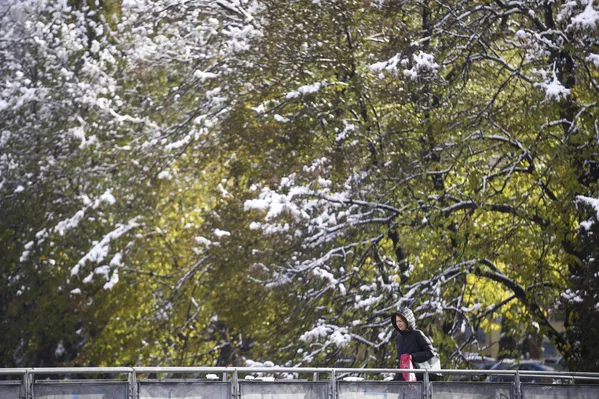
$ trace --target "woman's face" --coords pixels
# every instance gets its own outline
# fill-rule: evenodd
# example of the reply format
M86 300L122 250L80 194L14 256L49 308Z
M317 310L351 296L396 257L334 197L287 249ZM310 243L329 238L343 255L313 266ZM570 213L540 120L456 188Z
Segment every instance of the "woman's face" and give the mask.
M403 331L407 331L408 329L406 319L399 315L396 315L395 318L395 323L400 330Z

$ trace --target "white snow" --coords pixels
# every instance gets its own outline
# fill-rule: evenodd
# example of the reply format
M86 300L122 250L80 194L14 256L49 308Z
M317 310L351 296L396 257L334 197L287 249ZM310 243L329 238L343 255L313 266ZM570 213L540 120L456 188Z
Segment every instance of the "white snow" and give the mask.
M69 130L69 134L73 136L76 140L77 139L81 141L79 148L85 148L88 143L85 132L82 126L78 126Z
M376 63L369 66L369 69L374 72L378 72L379 73L383 71L391 72L395 74L397 73L397 65L401 59L401 54L397 54L386 61Z
M99 197L99 201L102 202L112 205L116 203L116 199L115 198L112 194L112 190L108 189Z
M30 252L31 251L25 250L22 254L19 260L21 263L26 261L28 259Z
M88 262L98 263L104 260L110 249L111 242L119 238L134 228L140 226L136 221L137 218L132 218L126 225L118 224L117 225L116 229L105 235L99 243L95 244L87 254L83 256L71 270L71 275L77 275L81 267L83 267ZM118 275L116 277L118 280Z
M112 276L108 282L104 284L103 289L105 290L109 290L113 288L118 282L119 280L119 276L118 269L115 269L113 272Z
M297 89L298 92L305 95L306 94L310 94L315 93L319 91L321 87L321 83L317 82L317 83L302 86Z
M275 120L280 123L287 123L291 120L278 114L275 114L274 117Z
M201 71L202 70L196 70L194 73L194 77L198 79L202 82L203 82L208 79L213 79L217 77L218 75L214 73Z
M250 230L256 230L261 228L262 226L263 225L259 222L251 222L249 226Z
M529 39L530 38L530 34L525 31L521 29L514 34L515 39L524 41Z
M404 69L404 76L410 78L411 80L415 80L422 74L429 73L433 73L438 70L439 66L434 60L434 56L430 54L421 51L417 54L413 54L413 65L411 69Z
M338 329L333 332L329 338L336 345L341 348L348 346L351 340L351 336L346 333L344 329Z
M139 0L123 0L122 3L122 7L125 9L132 9L137 5L138 1Z
M197 236L194 238L197 244L200 245L204 246L208 248L216 243L202 236Z
M220 182L217 186L217 190L221 193L224 198L233 198L233 195L225 189L221 183Z
M587 56L586 61L593 63L593 65L597 68L599 68L599 54L589 54L591 55Z
M338 281L335 279L333 274L321 268L317 267L312 271L314 275L319 277L327 281L332 286L336 285Z
M345 126L343 130L335 135L335 140L337 141L341 141L347 139L350 133L356 130L356 126L354 124L347 122L349 121L343 120Z
M214 230L214 235L218 237L219 239L226 236L231 236L231 233L227 231L221 230L217 228L217 229Z
M580 195L576 197L578 201L585 203L591 206L597 213L597 217L599 220L599 199Z
M69 219L61 221L55 226L54 231L61 235L64 235L66 231L74 228L78 226L81 220L83 219L85 212L84 210L79 210Z
M109 266L114 267L118 267L122 266L122 254L119 252L114 255L112 259L109 263Z
M300 341L310 342L315 341L322 337L326 337L331 331L331 329L322 324L321 324L309 331L304 333L299 337Z
M172 180L173 178L172 174L167 170L164 170L157 174L157 179L166 180Z
M596 213L595 217L598 221L599 219L599 199L580 195L576 197L577 202L578 201L591 206ZM590 230L594 222L595 221L589 220L588 221L584 221L580 223L580 227L586 230Z
M269 207L270 206L270 202L264 199L255 199L251 200L246 200L244 203L244 209L247 211L253 209L262 211L266 211Z
M567 289L565 292L561 293L560 297L566 301L568 302L575 303L579 303L583 301L583 300L580 296L578 291L574 293L571 289Z
M596 29L599 21L599 13L595 9L593 5L594 1L590 0L588 3L584 11L571 19L571 25L568 27L572 27L580 29L587 29L592 30Z
M6 146L8 143L12 135L9 131L3 131L1 132L0 133L0 149ZM0 111L2 111L2 100L0 100Z
M369 297L363 300L360 300L355 303L355 308L363 308L361 307L367 308L379 302L382 298L382 296L377 296L379 297Z
M461 310L462 312L466 313L475 311L480 309L482 305L480 304L482 303L476 303L470 307L462 307Z
M586 220L588 221L584 221L579 224L579 227L586 231L589 231L592 227L594 223L592 220Z
M91 272L89 275L82 280L82 283L87 284L92 282L93 281L94 273L95 272Z
M110 271L110 267L106 265L101 266L97 267L94 269L94 273L97 274L104 276L104 278L108 280L108 278Z
M60 341L57 346L55 350L55 357L59 357L63 355L65 351L65 349L62 341Z
M552 80L541 83L540 85L545 91L545 101L555 100L559 101L566 98L570 93L570 89L565 88L562 84L558 79L554 70L552 74Z
M334 344L339 347L346 347L351 340L351 336L347 333L347 329L337 326L325 325L323 321L319 320L317 325L311 330L304 333L299 337L300 341L308 342L317 341L322 338L326 338L327 342L331 344Z
M350 376L343 378L344 381L353 382L363 381L365 379L362 377L357 377Z

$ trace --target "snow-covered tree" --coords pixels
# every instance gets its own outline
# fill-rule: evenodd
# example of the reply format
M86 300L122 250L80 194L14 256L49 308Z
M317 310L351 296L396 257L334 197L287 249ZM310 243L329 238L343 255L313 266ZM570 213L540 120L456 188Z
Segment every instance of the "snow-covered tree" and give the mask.
M458 360L463 349L480 350L474 335L464 342L464 331L486 325L504 305L517 301L521 322L537 327L569 358L571 343L548 322L552 312L576 269L576 195L591 195L597 183L596 94L597 9L592 2L525 2L383 1L366 8L362 2L332 2L281 6L289 17L313 13L323 17L313 26L307 18L285 27L307 31L300 41L285 40L280 45L288 56L273 73L270 100L257 109L287 132L300 131L312 140L309 147L295 156L304 166L282 167L280 173L259 184L256 198L246 202L246 209L264 211L264 219L252 225L295 251L268 263L272 286L288 287L303 308L313 309L310 328L303 336L298 363L333 361L339 354L363 350L363 364L389 364L386 358L392 330L386 318L394 308L412 305L426 324L437 324L433 331L445 352Z
M157 321L177 319L171 302L201 260L193 234L201 231L201 214L210 210L210 197L219 190L203 188L220 173L197 174L218 160L218 123L228 108L234 80L237 55L247 50L249 40L261 33L251 14L258 6L252 1L199 1L183 3L168 1L79 2L30 0L3 2L0 24L0 148L0 187L3 284L2 329L11 332L2 350L7 365L47 365L70 361L82 351L88 355L79 362L133 362L139 358L138 349L151 330L158 332L156 340L170 338L172 328L156 330ZM103 340L122 342L98 349ZM141 287L142 296L127 289L130 285ZM133 334L128 329L134 322L139 326ZM185 240L175 247L171 241L178 239ZM178 207L185 195L191 200Z
M580 327L562 335L548 321L556 311L566 312L568 322L587 311L587 302L575 309L564 298L584 288L573 285L592 270L580 224L580 197L597 198L598 9L592 1L310 0L7 1L0 7L0 228L2 275L0 326L8 334L0 349L5 365L102 364L243 364L243 357L289 365L329 365L348 357L356 365L393 366L389 314L399 306L412 306L448 362L459 362L463 352L483 349L469 330L490 329L496 315L548 336L576 367Z

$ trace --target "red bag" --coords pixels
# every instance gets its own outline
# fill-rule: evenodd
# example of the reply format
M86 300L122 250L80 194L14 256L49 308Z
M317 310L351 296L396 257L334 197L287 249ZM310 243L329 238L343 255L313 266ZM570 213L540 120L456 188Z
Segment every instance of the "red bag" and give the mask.
M399 368L402 369L412 369L414 368L412 363L411 356L412 355L406 354L402 354L400 357ZM405 381L413 382L416 381L416 377L414 373L402 373L402 375Z

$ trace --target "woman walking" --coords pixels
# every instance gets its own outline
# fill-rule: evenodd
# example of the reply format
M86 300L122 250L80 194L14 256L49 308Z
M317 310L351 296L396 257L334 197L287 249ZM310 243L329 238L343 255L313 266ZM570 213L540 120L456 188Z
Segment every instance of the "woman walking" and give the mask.
M398 332L396 339L398 365L402 355L408 355L413 363L415 369L419 367L415 363L425 362L437 355L430 339L420 330L416 329L416 321L413 312L407 308L403 308L393 313L391 317L391 323ZM394 380L399 381L407 381L401 372L395 376ZM422 380L422 374L418 374L417 379Z

